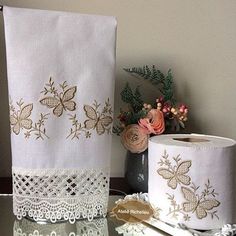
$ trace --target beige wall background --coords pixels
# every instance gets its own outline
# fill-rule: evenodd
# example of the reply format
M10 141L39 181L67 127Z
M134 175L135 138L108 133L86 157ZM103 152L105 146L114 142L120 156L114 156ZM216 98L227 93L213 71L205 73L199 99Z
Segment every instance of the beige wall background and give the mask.
M115 103L116 117L122 104L119 94L128 79L132 86L142 85L143 96L148 102L158 96L157 91L152 86L141 80L130 77L121 69L125 67L140 66L144 64L156 64L164 72L171 68L174 74L176 95L177 99L187 103L190 108L190 119L188 126L188 131L236 138L236 15L236 0L108 0L0 0L0 4L9 6L68 11L93 14L112 15L117 17L118 22L116 86ZM10 144L9 137L8 105L4 37L2 14L0 12L0 176L9 176L11 172ZM111 176L123 176L124 172L125 149L120 145L119 137L113 136L113 147Z

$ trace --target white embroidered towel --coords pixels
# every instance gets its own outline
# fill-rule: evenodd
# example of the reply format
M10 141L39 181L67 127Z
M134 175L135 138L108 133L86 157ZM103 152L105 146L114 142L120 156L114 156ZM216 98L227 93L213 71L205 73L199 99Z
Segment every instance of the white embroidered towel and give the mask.
M13 174L14 214L21 218L27 215L37 221L42 218L54 222L62 218L72 222L81 217L91 219L95 216L106 213L109 190L109 176L111 149L111 137L113 106L115 57L116 21L114 17L98 16L71 13L4 7L4 14L10 105L10 115Z

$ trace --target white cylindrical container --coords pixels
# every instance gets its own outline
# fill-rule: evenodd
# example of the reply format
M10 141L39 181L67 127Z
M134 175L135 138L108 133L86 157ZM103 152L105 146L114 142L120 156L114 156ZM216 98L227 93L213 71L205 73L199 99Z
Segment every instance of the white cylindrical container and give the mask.
M149 143L149 201L156 207L160 209L160 219L168 223L175 224L184 224L190 228L205 230L219 228L228 223L236 223L236 206L235 201L236 197L236 174L235 170L236 158L236 142L231 139L213 136L190 134L175 134L171 135L161 135L150 138Z

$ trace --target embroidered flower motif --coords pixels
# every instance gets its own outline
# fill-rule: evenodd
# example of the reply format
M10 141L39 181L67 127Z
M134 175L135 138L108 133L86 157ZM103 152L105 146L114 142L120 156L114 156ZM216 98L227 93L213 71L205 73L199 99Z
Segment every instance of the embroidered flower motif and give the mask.
M187 200L187 202L185 202L182 204L184 212L190 212L194 213L195 212L198 219L202 219L206 217L208 213L208 211L213 209L214 208L219 206L220 204L221 203L217 200L213 198L206 198L206 196L202 196L200 197L193 191L189 188L185 187L181 187L181 190L184 196L185 200Z
M11 130L17 135L19 134L21 129L23 129L27 130L24 134L26 139L29 139L33 133L36 137L36 139L40 139L49 138L46 133L45 122L47 119L49 114L42 114L41 112L39 120L33 124L33 122L30 118L33 108L33 104L24 105L23 99L16 103L19 108L19 110L16 109L13 104L12 100L10 98L10 120Z
M92 106L88 105L84 105L84 110L86 115L88 119L84 121L84 126L87 130L96 129L97 134L101 135L105 133L106 130L109 134L111 131L111 125L113 120L111 116L109 115L113 112L112 111L109 107L110 107L109 98L107 102L106 102L102 112L99 112L98 109L100 107L100 103L99 105L96 100L94 102Z
M86 138L91 138L92 132L91 134L90 130L95 129L97 133L97 134L101 135L105 133L105 130L109 135L111 132L111 125L113 120L111 116L112 112L113 113L111 105L109 100L108 98L101 112L100 113L99 108L101 104L98 104L96 100L92 105L93 106L88 105L84 105L84 108L85 114L89 119L85 120L83 124L78 120L76 114L74 115L69 114L70 118L69 119L72 123L72 127L68 136L66 137L69 138L73 139L75 138L79 139L79 138L82 133L84 134Z
M215 217L219 219L217 214L217 210L213 210L213 208L219 207L220 203L215 197L219 194L215 192L215 189L211 185L209 179L205 185L205 187L200 194L199 191L200 186L197 186L193 183L191 177L185 174L188 173L192 163L191 161L182 161L179 154L177 157L172 157L176 164L177 165L173 165L171 161L169 160L169 156L165 150L161 160L157 163L161 166L165 166L166 168L161 167L156 172L165 179L168 179L167 185L172 189L176 189L179 183L184 199L184 203L178 203L175 199L175 195L173 194L166 193L170 202L169 212L166 216L170 215L174 219L178 220L179 215L182 215L185 221L189 221L191 217L187 213L195 213L197 218L201 220L209 215L210 215L212 219ZM182 186L183 185L190 185L190 187Z
M175 159L174 157L176 164L175 166L172 166L170 161L168 160L168 156L166 152L165 152L163 156L163 160L159 164L168 166L166 167L168 168L159 168L157 171L157 173L163 177L164 179L168 179L168 183L167 181L168 186L172 188L172 189L176 189L176 188L179 182L179 184L189 185L191 181L191 178L185 173L188 173L191 166L191 161L184 161L180 162L180 159L178 155Z
M184 221L190 221L191 217L187 214L185 214L184 217Z
M33 104L30 104L24 105L24 103L21 99L17 104L19 108L20 109L16 111L16 110L12 104L11 100L10 103L10 118L11 130L17 135L19 135L21 129L27 129L27 130L31 129L32 125L32 121L30 118L31 113L33 109Z
M103 107L100 109L101 104L100 104L95 100L92 105L84 105L84 109L87 119L81 123L77 118L76 115L68 114L70 117L69 119L72 123L72 127L70 128L70 132L66 139L70 138L72 139L76 138L79 139L79 136L83 133L86 138L90 138L92 134L90 130L96 130L97 134L100 135L104 134L106 132L110 135L113 120L112 115L112 107L108 98ZM33 133L36 137L36 139L40 139L49 138L49 137L46 133L45 122L50 114L46 114L40 113L40 117L38 121L33 124L33 121L29 118L33 109L33 104L29 104L24 106L22 100L16 104L21 108L17 111L10 100L10 117L11 129L14 133L18 135L20 133L20 129L25 129L28 131L24 133L26 139L30 138ZM50 78L48 83L45 85L44 90L40 92L43 93L45 97L40 99L40 103L45 106L53 109L53 114L59 118L63 113L63 111L74 111L76 108L76 103L73 99L78 88L75 86L68 88L66 81L61 84L56 89L54 81ZM47 96L45 95L51 94L51 96Z
M76 108L76 104L72 99L74 98L77 88L76 86L69 88L65 81L64 83L59 85L62 91L63 92L58 93L58 90L54 87L54 83L50 77L48 85L47 83L45 87L44 86L44 91L40 92L45 94L46 96L49 92L52 96L48 96L41 99L40 102L41 104L46 106L49 108L53 108L53 114L58 117L60 117L63 113L63 111L74 111Z

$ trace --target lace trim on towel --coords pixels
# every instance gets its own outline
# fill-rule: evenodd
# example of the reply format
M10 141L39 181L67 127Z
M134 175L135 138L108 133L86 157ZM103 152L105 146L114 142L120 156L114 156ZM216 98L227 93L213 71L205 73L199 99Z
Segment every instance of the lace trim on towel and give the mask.
M18 219L28 216L34 219L35 221L46 220L53 222L60 220L67 220L71 223L74 223L76 219L86 218L90 220L97 216L106 215L109 192L109 173L108 169L101 170L89 169L85 169L81 170L77 169L37 169L33 170L13 168L13 210Z
M95 219L91 222L87 221L77 221L74 228L70 230L68 227L67 223L53 224L38 224L34 222L32 222L26 219L24 219L21 221L15 221L14 226L14 236L61 236L65 235L72 236L95 236L93 235L100 236L108 236L108 231L107 222L106 218L98 218L100 219Z

